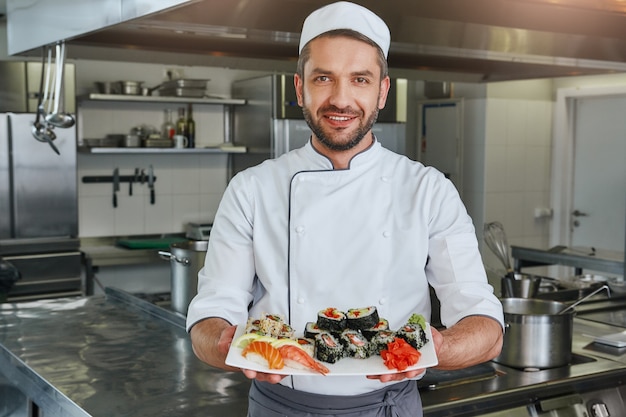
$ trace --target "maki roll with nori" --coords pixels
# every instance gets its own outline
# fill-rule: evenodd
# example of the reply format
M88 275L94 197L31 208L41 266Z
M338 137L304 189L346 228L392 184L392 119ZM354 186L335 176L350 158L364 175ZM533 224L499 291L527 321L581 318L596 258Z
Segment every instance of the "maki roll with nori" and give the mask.
M425 345L429 341L426 336L425 332L421 325L417 324L413 324L407 323L401 328L396 332L397 336L403 339L413 347L416 349L419 349Z
M340 339L344 347L345 356L360 359L366 359L370 357L371 353L370 344L363 334L355 330L347 329L342 332Z
M347 323L347 327L351 329L358 330L362 330L370 328L374 326L378 323L379 319L379 315L375 306L368 306L370 307L359 308L355 308L349 309L346 313Z
M307 338L314 339L316 335L322 332L323 330L314 322L307 322L306 327L305 325L304 337Z
M314 338L298 338L297 341L299 345L309 356L314 357L315 347L315 343Z
M322 332L315 337L315 355L318 360L328 363L335 363L344 356L343 347L341 343L329 332Z
M379 331L384 330L389 330L389 324L387 320L383 318L381 318L376 325L367 329L365 329L361 331L365 337L369 340L371 340Z
M380 355L381 350L387 349L388 343L392 342L396 337L396 332L389 330L380 330L374 335L370 341L372 354Z
M319 328L327 331L339 333L345 329L347 321L345 313L333 307L330 307L325 309L318 312L317 324Z

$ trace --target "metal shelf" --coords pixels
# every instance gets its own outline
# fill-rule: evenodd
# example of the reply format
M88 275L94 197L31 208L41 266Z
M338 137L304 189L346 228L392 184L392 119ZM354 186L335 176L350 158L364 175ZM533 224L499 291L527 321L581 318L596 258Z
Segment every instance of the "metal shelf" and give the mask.
M78 152L82 154L177 154L181 155L198 154L221 154L246 153L246 147L240 146L223 145L222 146L203 148L151 148L139 147L135 148L121 147L114 148L102 147L79 147Z
M227 105L245 105L247 100L241 99L229 99L214 97L192 98L193 97L157 96L129 95L109 94L101 94L94 93L79 97L79 101L92 101L125 102L161 103L181 103L204 104Z
M601 271L614 274L623 275L625 266L624 253L615 251L599 250L592 255L586 255L579 252L552 252L549 250L511 246L512 257L515 259L515 270L518 271L525 267L553 265L561 265L574 267L576 271L576 275L581 275L583 270Z

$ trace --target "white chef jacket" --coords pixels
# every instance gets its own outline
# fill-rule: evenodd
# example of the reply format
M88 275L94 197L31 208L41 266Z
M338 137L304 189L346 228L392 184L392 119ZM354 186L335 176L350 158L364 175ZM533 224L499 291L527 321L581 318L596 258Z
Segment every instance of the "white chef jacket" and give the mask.
M310 143L299 149L241 172L232 179L224 194L213 224L204 267L199 274L198 294L189 305L187 328L206 317L221 317L233 324L245 324L248 316L258 317L263 313L281 314L301 335L307 322L316 321L318 311L328 307L335 307L342 310L376 305L380 317L388 319L391 329L398 329L414 312L430 318L431 308L428 283L432 285L442 303L441 322L449 327L467 315L487 315L503 323L502 306L488 283L477 245L474 227L452 183L436 170L385 149L376 141L368 149L353 158L348 169L334 170L329 159L317 152ZM321 394L342 395L358 394L382 388L382 382L359 376L291 376L281 382L295 389Z

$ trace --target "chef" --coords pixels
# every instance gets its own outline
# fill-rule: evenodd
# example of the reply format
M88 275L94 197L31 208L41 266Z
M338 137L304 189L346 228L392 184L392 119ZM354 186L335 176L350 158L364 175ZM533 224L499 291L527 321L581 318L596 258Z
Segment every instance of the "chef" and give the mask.
M331 307L344 310L374 305L392 329L402 326L413 313L431 317L430 284L441 301L441 321L447 329L431 331L440 369L458 369L490 360L499 354L502 342L503 320L502 307L486 279L473 226L454 186L440 172L383 148L371 130L380 109L384 108L390 86L386 60L391 37L387 25L370 10L349 2L337 2L314 11L303 23L297 72L294 79L299 104L313 133L306 146L241 172L232 179L225 192L214 221L204 268L200 271L198 293L188 309L187 325L196 355L207 364L227 370L238 371L224 363L237 325L244 325L249 317L270 313L283 316L297 332L303 333L307 322L316 321L318 311ZM422 376L424 369L371 376L365 364L352 375L307 376L281 375L243 369L244 374L252 380L248 416L422 416L421 403L414 379Z

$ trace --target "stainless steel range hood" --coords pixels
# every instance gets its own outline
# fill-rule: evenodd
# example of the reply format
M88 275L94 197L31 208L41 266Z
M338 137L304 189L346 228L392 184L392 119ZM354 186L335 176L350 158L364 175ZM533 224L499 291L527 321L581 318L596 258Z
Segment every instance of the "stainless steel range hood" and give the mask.
M622 0L419 0L356 0L383 17L390 26L393 40L389 55L389 67L421 73L445 72L450 79L470 76L479 81L496 81L626 72L626 3ZM81 58L71 46L83 46L151 51L163 51L195 56L243 57L291 62L296 60L300 26L307 14L330 0L55 0L55 6L43 7L45 0L33 1L34 7L25 10L22 0L7 0L9 50L11 54L28 54L34 47L64 39L68 41L70 58ZM39 43L27 45L22 41L35 31ZM49 22L39 28L27 22L44 22Z

